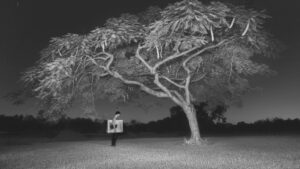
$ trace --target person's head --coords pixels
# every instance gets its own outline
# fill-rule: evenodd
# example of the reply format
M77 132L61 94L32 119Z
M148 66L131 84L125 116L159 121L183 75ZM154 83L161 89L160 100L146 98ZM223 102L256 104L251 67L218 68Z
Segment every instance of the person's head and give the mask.
M121 113L118 111L116 111L115 116L120 116Z

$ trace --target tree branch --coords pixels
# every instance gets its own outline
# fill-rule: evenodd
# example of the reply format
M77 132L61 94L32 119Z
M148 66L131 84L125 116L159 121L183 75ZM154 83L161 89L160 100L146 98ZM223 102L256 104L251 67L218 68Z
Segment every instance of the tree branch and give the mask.
M146 66L151 73L152 74L157 75L159 74L155 71L153 67L152 67L141 57L139 51L140 53L140 51L143 47L144 46L139 46L136 52L136 56L135 54L136 58L137 58ZM157 77L162 78L166 80L172 84L178 87L179 88L184 88L184 86L177 83L165 76L159 76ZM176 97L181 97L179 93L175 91L173 92L178 96Z
M230 27L229 25L230 30L233 26L236 18L234 17L231 22Z
M139 44L137 51L136 49L136 53L135 57L141 61L148 69L150 72L150 73L154 74L154 70L153 67L150 66L140 55L140 50L144 48L144 46L140 46Z
M185 97L185 99L188 104L189 104L191 99L190 94L189 87L191 79L191 70L187 67L186 63L187 65L187 61L186 59L183 63L183 68L186 70L187 74L187 75L184 88L185 92L186 99Z
M141 90L145 91L146 93L159 97L163 98L161 97L168 97L168 95L166 93L157 91L151 89L145 85L137 81L130 80L126 79L121 75L118 72L114 71L110 71L110 74L114 77L121 80L123 82L127 84L134 85L136 85L140 86Z
M214 45L209 46L205 48L204 48L190 56L184 61L186 65L186 63L187 63L192 59L202 53L208 50L216 48L220 46L226 42L231 41L227 39L226 39L224 40L223 40L218 43Z
M178 53L174 54L168 57L161 61L156 63L153 67L153 71L155 71L162 65L166 63L167 63L167 62L182 56L187 54L199 48L199 46L195 46L197 47L194 47L190 49L185 51L186 52Z
M158 45L155 45L157 55L157 59L160 59L161 55L160 57L160 52L158 48Z
M179 88L180 88L184 89L184 86L179 84L167 77L162 75L159 76L159 77L164 79L171 83L172 84L178 87Z
M96 59L100 59L106 61L108 58L109 60L108 53L104 51L97 53L94 55L92 56ZM100 57L100 55L106 55L106 57Z
M213 29L211 25L210 29L211 37L212 42L214 42L214 38L215 40L214 36Z
M184 102L184 100L182 96L176 91L174 90L170 90L170 92L172 92L177 96L180 101L181 99L181 102Z
M191 83L194 83L199 81L203 79L206 75L206 73L204 74L198 78L194 80L191 80Z
M217 47L223 44L226 40L222 40L224 41L221 41L215 45L214 45L204 48L201 50L188 57L183 63L183 67L187 73L187 76L185 81L185 85L184 90L185 88L185 94L186 98L185 99L187 103L190 103L191 99L191 97L190 93L189 88L191 81L191 70L188 68L187 63L192 59L202 53L210 49L216 48Z
M116 71L114 71L110 70L110 67L114 59L114 56L108 53L105 54L109 57L109 60L106 66L105 67L100 65L92 58L90 58L93 62L93 63L99 67L104 69L107 73L116 78L122 81L123 83L131 85L136 85L140 87L141 89L142 90L149 94L153 95L157 97L168 97L167 93L156 91L137 81L131 80L129 80L125 78L120 74Z
M175 94L176 95L178 94L179 95L180 97L179 98L174 96L169 89L167 89L164 85L160 83L159 79L159 75L157 74L155 74L155 78L154 83L168 95L168 97L172 99L176 104L181 105L183 104L184 100L180 98L182 98L181 96L180 96L179 93L176 92L177 94Z
M249 19L246 27L243 33L242 32L242 36L245 36L246 34L249 29L250 24L250 20Z
M185 86L181 84L183 84L183 81L184 83L186 79L184 78L169 78L169 79L178 84L181 86ZM191 78L191 83L194 83L199 81L203 79L206 75L207 74L203 74L202 76L193 80L193 78ZM180 81L180 83L178 82L175 81Z

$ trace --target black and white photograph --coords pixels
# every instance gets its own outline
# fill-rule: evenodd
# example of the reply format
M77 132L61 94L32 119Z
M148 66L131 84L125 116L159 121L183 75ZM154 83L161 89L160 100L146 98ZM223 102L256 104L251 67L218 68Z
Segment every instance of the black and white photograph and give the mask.
M0 169L300 169L300 0L1 0L0 5Z

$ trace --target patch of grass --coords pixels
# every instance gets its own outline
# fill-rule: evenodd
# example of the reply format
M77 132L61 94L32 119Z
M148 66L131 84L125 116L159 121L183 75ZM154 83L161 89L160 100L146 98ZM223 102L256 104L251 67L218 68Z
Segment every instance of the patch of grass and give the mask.
M30 145L4 146L0 147L0 168L5 169L101 169L168 169L181 169L185 168L192 169L296 169L300 168L300 137L286 137L265 136L253 137L212 137L207 139L207 144L200 146L189 146L183 144L183 138L156 138L134 139L119 139L117 147L109 147L109 140L100 140L69 142L51 142L37 143Z

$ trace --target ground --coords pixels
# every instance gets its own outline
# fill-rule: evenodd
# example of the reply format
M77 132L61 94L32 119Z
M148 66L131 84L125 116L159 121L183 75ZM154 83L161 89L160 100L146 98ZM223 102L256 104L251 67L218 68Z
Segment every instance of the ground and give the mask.
M45 141L33 143L27 142L20 145L21 141L0 143L0 168L3 169L136 169L218 169L300 169L300 136L241 136L237 137L208 137L206 144L199 146L193 146L183 145L183 138L157 138L119 139L117 147L109 147L109 140L93 140L71 141Z

